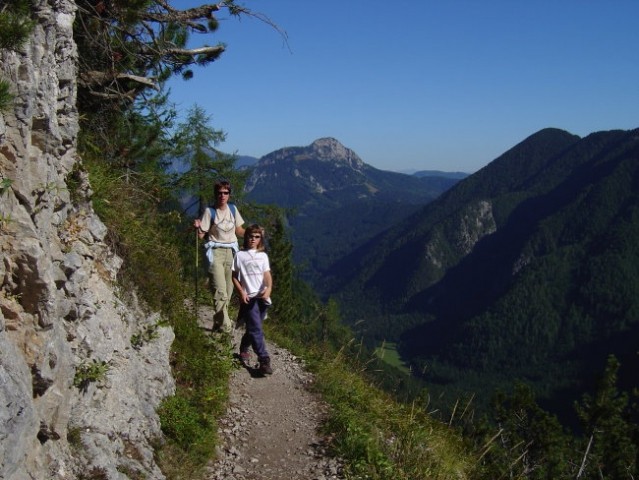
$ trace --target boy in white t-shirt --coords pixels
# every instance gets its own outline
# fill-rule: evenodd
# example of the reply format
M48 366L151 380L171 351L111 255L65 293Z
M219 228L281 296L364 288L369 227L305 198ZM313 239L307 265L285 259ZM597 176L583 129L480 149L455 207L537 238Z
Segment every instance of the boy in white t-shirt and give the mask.
M269 259L264 246L265 229L255 224L248 227L245 232L243 249L236 254L232 265L233 283L240 298L240 309L239 316L245 322L246 330L240 342L240 359L245 366L249 365L250 356L249 347L253 349L258 358L259 364L259 371L263 374L272 374L269 355L266 348L262 326L267 310L271 304L272 280Z

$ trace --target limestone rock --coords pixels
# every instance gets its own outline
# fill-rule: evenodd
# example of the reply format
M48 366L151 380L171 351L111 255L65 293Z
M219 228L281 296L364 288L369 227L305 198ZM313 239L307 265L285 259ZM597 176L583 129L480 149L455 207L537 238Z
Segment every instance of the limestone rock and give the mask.
M171 329L158 326L155 340L134 349L130 337L159 321L158 314L145 312L135 301L114 289L114 280L122 261L105 245L106 228L90 207L90 187L86 179L78 192L83 204L72 203L65 179L79 160L77 153L78 113L75 106L77 53L72 34L76 4L70 0L35 0L32 12L37 25L30 39L18 52L0 50L0 76L13 82L14 107L0 116L0 256L0 398L0 478L13 480L32 479L76 479L80 472L101 471L110 479L126 479L122 471L137 472L142 479L164 479L153 458L151 443L162 436L155 410L163 398L175 391L169 363L169 349L174 336ZM104 378L77 388L83 366L93 363L104 366Z

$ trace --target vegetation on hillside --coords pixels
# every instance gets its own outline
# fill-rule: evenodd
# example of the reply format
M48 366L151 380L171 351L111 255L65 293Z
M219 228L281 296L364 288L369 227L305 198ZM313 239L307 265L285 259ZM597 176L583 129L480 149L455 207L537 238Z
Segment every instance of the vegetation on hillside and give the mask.
M591 386L591 372L602 369L608 354L615 353L622 362L621 380L626 386L627 372L637 363L636 342L639 278L639 252L633 239L637 234L637 147L634 132L602 132L580 140L565 132L547 129L531 137L476 174L467 178L441 197L339 263L340 270L354 273L334 277L335 292L349 317L370 346L385 340L397 342L405 360L412 362L413 370L443 389L460 386L486 388L485 394L517 377L535 385L538 394L565 404L569 387L574 397Z
M194 478L215 450L217 422L225 407L228 375L234 364L225 340L203 332L190 305L209 301L202 284L203 270L197 270L198 244L191 226L193 220L183 214L177 198L185 189L205 198L206 192L188 180L189 171L177 180L167 174L164 161L178 144L169 132L184 130L175 124L176 115L162 91L162 79L186 72L193 61L211 62L219 48L202 57L184 52L189 28L209 30L214 26L209 10L191 9L185 17L162 2L110 2L111 11L102 3L78 2L77 40L80 51L95 52L81 67L83 82L79 102L83 120L79 149L93 189L92 204L108 226L111 245L125 261L120 282L139 292L150 308L160 310L177 335L170 355L178 392L161 405L159 412L168 443L158 448L158 457L168 479ZM384 390L378 362L344 325L337 301L321 302L311 288L300 279L292 258L292 247L283 213L276 207L242 203L242 214L265 225L270 234L269 251L277 284L268 335L305 358L317 375L317 388L332 407L326 430L334 453L346 459L349 479L447 479L544 478L616 479L637 477L638 436L635 400L618 388L619 363L611 357L598 388L578 402L577 409L582 435L576 436L536 404L532 391L523 386L498 397L485 418L475 414L472 400L450 403L449 416L435 413L430 391L417 388L413 397L400 398ZM616 259L603 252L582 274L593 280L584 284L583 298L594 302L603 292L594 280L621 288L619 280L600 275L603 265ZM215 157L205 140L192 159L191 169L204 168L213 176L226 175L233 162ZM215 143L219 139L201 111L194 130ZM498 222L517 206L514 200L495 214ZM636 251L618 236L619 252ZM626 223L602 223L632 233ZM621 280L634 279L634 270L620 272ZM80 179L82 172L77 170L69 179L71 183ZM221 2L233 12L234 2ZM624 214L634 219L634 207ZM415 321L408 311L405 321ZM150 56L152 49L165 53ZM108 70L108 78L96 74Z
M405 400L415 399L428 392L432 407L445 419L459 406L471 401L473 418L485 417L488 425L505 425L508 413L513 444L500 433L496 438L510 450L482 456L488 470L506 466L498 456L525 461L515 478L632 478L637 470L636 403L632 393L637 387L637 311L639 259L636 243L638 219L636 131L601 132L580 140L564 132L545 130L527 140L479 173L470 177L425 208L340 264L355 272L345 283L336 282L338 295L351 321L372 346L385 339L401 339L402 358L410 364L414 377L407 377L391 365L379 363L381 383ZM473 236L469 218L481 229L490 226L475 205L490 206L492 226L476 238L484 237L470 250L460 248L464 236ZM623 438L625 476L610 457L595 452L610 447L611 438ZM478 421L463 430L467 438L482 438ZM604 380L598 388L594 376L605 369ZM583 404L597 413L583 416ZM533 451L547 444L544 455ZM499 395L493 403L495 391L511 392ZM560 470L549 470L550 465L562 465ZM613 415L607 421L598 415ZM600 464L591 463L599 455Z

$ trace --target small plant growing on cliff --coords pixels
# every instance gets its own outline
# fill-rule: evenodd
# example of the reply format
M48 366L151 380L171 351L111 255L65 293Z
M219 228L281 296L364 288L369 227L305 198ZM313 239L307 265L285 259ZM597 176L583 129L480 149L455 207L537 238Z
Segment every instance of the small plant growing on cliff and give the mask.
M11 179L6 178L2 178L0 181L0 196L2 196L8 191L11 186L13 182Z
M82 428L75 426L77 427L69 427L67 434L67 440L71 447L76 448L80 448L82 445Z
M90 362L81 364L76 370L74 378L73 385L85 393L90 383L94 382L98 382L104 379L110 367L108 363L104 361L98 361L94 359Z
M150 342L158 337L157 331L159 326L156 322L156 324L148 325L144 327L142 331L135 334L131 336L131 343L134 349L139 349L145 344Z
M4 229L5 225L10 224L8 223L12 222L12 218L11 215L8 215L0 214L0 230L3 229Z
M0 181L0 197L2 197L10 188L12 184L12 180L7 178L2 178ZM0 229L4 228L5 224L11 222L11 215L0 214ZM3 89L2 83L0 83L0 98L2 95L2 87ZM0 110L2 109L0 105Z
M10 91L10 84L6 80L0 79L0 111L5 111L9 106L13 100L13 96Z
M103 467L96 466L85 472L80 473L78 477L79 480L108 480L109 476L107 470Z

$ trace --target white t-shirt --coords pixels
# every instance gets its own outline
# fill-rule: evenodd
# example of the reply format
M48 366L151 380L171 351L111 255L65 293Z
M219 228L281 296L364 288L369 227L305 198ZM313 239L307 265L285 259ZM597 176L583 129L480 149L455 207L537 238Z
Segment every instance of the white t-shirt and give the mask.
M250 250L244 250L240 251L235 255L232 267L232 272L238 272L238 276L239 280L249 297L253 297L257 295L265 288L264 283L264 273L271 270L268 256L265 252L261 252L254 249Z

